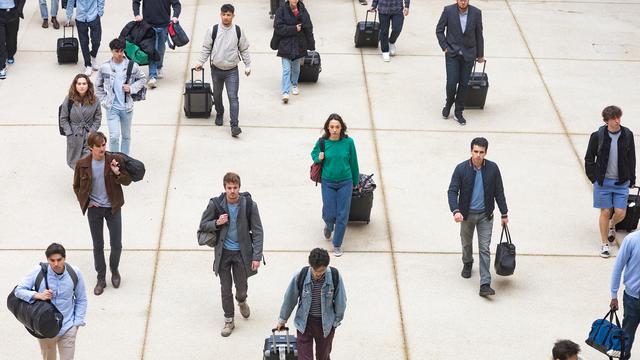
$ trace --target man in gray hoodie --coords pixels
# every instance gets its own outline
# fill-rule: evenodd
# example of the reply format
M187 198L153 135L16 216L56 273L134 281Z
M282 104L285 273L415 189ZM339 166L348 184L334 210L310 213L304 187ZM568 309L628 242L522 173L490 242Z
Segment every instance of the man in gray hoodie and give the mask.
M238 94L239 84L238 63L242 60L245 66L244 71L245 75L249 76L251 72L251 61L248 49L250 45L240 27L232 24L235 8L230 4L226 4L221 7L221 23L208 28L198 62L194 67L198 72L202 69L205 62L209 57L213 87L213 94L216 113L215 125L223 126L224 107L222 101L222 91L225 84L230 105L230 123L232 136L237 137L242 131L238 124L239 105Z

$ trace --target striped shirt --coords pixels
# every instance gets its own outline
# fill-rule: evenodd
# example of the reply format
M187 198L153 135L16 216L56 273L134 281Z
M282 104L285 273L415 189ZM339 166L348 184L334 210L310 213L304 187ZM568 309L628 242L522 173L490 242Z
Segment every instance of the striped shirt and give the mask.
M321 295L321 291L325 281L325 274L323 274L318 280L312 278L312 298L310 310L309 314L313 317L318 318L322 318Z
M392 15L395 14L400 14L403 12L403 8L409 8L410 0L372 0L372 7L377 9L380 14Z

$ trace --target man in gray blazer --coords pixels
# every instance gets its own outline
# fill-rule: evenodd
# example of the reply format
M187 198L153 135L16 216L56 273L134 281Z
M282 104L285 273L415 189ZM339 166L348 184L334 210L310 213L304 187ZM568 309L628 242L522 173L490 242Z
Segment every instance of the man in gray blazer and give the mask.
M225 319L225 323L220 335L224 337L230 336L234 328L234 307L232 286L235 281L236 297L241 315L245 318L250 317L250 309L246 301L248 288L248 277L256 274L263 256L263 230L257 205L252 199L249 193L240 193L240 176L230 172L223 177L223 184L225 192L218 197L212 198L202 216L199 230L216 234L214 243L208 245L215 247L215 254L213 267L215 274L220 276L222 305Z
M477 8L468 4L470 0L456 0L456 4L445 6L436 28L436 33L439 44L445 55L447 79L446 90L446 102L442 112L443 118L447 119L450 113L451 107L455 104L454 119L461 125L465 125L466 121L462 115L467 88L473 66L476 60L480 63L484 62L484 43L481 11Z

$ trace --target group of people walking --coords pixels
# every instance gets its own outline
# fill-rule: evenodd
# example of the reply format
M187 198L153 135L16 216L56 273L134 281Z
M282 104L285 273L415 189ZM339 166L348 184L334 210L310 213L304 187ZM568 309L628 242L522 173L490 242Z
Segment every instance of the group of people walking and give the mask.
M87 215L93 246L94 265L97 276L93 294L99 297L107 287L107 263L104 252L104 222L109 230L110 251L108 264L111 285L118 289L124 280L121 274L123 187L133 182L125 167L125 156L131 152L131 127L135 96L148 87L155 88L163 77L163 57L168 23L177 22L181 7L179 0L132 0L135 21L149 21L156 34L156 48L161 60L150 62L148 78L140 66L124 56L125 40L117 38L109 42L111 58L99 65L96 58L101 38L100 18L104 15L104 0L68 0L66 25L70 25L74 8L86 72L75 76L60 108L60 132L67 137L67 165L74 170L73 188L83 215ZM241 192L240 175L229 171L222 179L223 193L210 199L198 226L198 242L214 249L213 272L219 277L222 309L224 318L221 336L230 336L235 328L235 300L242 318L249 318L248 281L264 263L264 231L257 203L248 192ZM490 248L496 203L502 226L507 226L509 219L504 186L498 165L486 158L489 141L477 136L470 143L470 158L455 166L447 193L448 204L454 221L460 224L463 279L471 278L473 268L473 234L477 231L480 268L480 296L496 295L491 287ZM330 266L329 251L317 247L309 253L308 266L295 273L287 288L275 327L282 330L297 305L294 323L297 333L299 358L312 360L314 341L316 359L329 360L336 327L340 325L346 309L346 286L338 269ZM613 105L601 112L605 125L591 135L585 161L586 176L594 183L594 207L600 209L601 257L609 257L609 243L615 239L615 225L625 218L629 188L635 185L635 154L633 132L619 124L623 112ZM309 157L322 168L321 178L323 237L332 243L331 251L336 258L342 256L353 191L360 186L360 172L355 142L348 134L346 123L339 114L330 114L324 123L322 135L313 146ZM63 360L73 359L78 327L84 326L87 303L84 278L80 269L65 263L66 251L62 245L53 243L45 251L48 265L44 274L49 283L36 286L36 279L43 270L39 265L16 287L15 295L24 301L51 300L65 316L65 323L56 338L39 340L44 360L55 359L56 345ZM229 102L231 135L238 136L242 131L239 125L239 63L243 61L245 76L252 74L248 37L240 26L234 24L235 8L230 3L220 7L220 22L207 28L201 52L194 69L201 70L208 59L210 65L216 114L214 123L220 127L224 121L222 91L226 87ZM463 126L464 97L473 63L484 61L481 11L464 0L445 7L436 28L438 42L444 53L447 74L446 101L441 115L447 119L454 105L454 119ZM273 47L282 61L282 103L288 103L291 95L299 95L298 80L302 58L315 47L311 16L301 0L285 0L275 13ZM640 319L640 252L636 251L640 236L635 233L625 238L614 266L610 308L618 308L617 296L621 275L624 271L624 327L630 338L629 351ZM409 0L373 0L371 10L381 14L380 46L383 60L388 62L397 52L396 44L409 9ZM0 65L14 62L18 17L22 15L24 0L0 0ZM51 23L57 28L57 0L52 0ZM106 113L109 136L99 131L102 124L102 107ZM48 27L48 14L43 11L43 27ZM0 71L0 78L6 75L6 65ZM91 79L92 71L96 71L95 84Z

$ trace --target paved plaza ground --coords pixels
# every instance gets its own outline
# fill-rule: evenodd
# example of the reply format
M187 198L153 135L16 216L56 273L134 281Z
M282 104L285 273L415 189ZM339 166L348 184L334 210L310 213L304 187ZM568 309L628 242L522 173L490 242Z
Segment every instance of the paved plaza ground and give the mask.
M41 29L37 1L28 1L20 28L18 53L5 81L0 81L0 152L3 158L0 174L0 288L7 293L39 261L45 261L43 249L54 240L68 247L67 261L82 268L88 285L87 325L78 332L76 359L260 359L263 341L276 321L285 287L314 247L331 247L322 237L320 188L308 181L309 154L327 115L335 111L343 116L357 147L362 173L373 173L378 184L370 225L350 224L344 243L345 256L331 260L343 275L348 297L347 314L335 337L333 359L548 359L554 340L566 337L583 345L585 359L602 358L583 343L593 320L607 311L611 271L614 260L598 258L597 210L592 209L591 186L584 175L583 160L589 133L601 125L600 110L613 103L624 109L623 123L640 135L640 39L640 0L471 1L483 11L487 71L491 84L485 109L465 111L468 123L464 128L439 116L444 99L445 63L435 36L435 26L446 0L414 0L398 44L398 55L384 64L377 50L353 48L355 22L364 18L365 8L355 0L305 0L315 26L316 45L323 58L319 83L300 87L301 93L284 106L280 101L281 60L268 48L272 30L267 0L236 0L236 19L251 43L252 75L240 79L240 138L230 137L227 111L224 127L215 127L212 119L185 119L182 109L182 89L198 56L206 28L217 21L221 1L183 0L181 21L192 40L186 47L166 51L164 80L135 107L131 155L146 162L146 179L125 189L122 287L114 290L111 284L99 298L90 292L95 284L90 233L72 190L72 172L65 163L65 139L57 134L57 109L81 64L60 66L56 63L55 42L63 30ZM469 156L469 141L478 135L489 138L488 158L499 163L504 181L513 239L519 252L515 276L492 278L497 295L488 299L479 297L478 260L470 280L461 279L459 228L448 210L446 191L454 166ZM260 209L265 231L265 265L249 284L250 320L237 319L235 332L227 339L218 335L223 324L218 279L212 274L212 250L197 246L195 232L209 198L222 192L221 178L227 170L242 175L242 189L251 192ZM39 358L38 344L6 310L0 312L0 358L16 360ZM99 60L109 59L108 43L132 17L130 0L107 0ZM496 220L492 248L494 252L500 229ZM107 132L105 116L101 130Z

